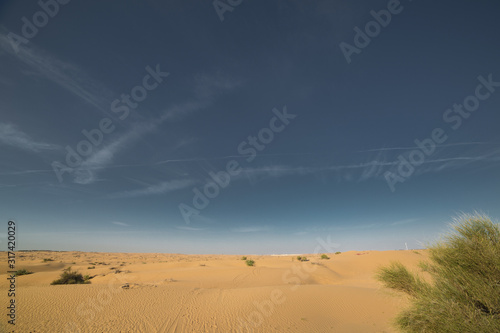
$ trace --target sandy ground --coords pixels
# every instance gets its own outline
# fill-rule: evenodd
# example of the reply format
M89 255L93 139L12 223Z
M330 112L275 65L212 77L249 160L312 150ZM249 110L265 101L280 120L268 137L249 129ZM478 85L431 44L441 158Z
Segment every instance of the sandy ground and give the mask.
M43 251L17 252L16 269L25 268L35 273L16 277L16 319L15 332L302 332L396 332L390 321L409 302L404 296L384 288L372 277L377 268L397 259L416 271L418 262L426 259L426 251L404 251L352 251L330 256L330 260L321 260L319 255L306 255L310 261L299 262L292 256L246 256L256 262L255 267L247 267L241 256L229 255L133 254L117 253L55 252ZM61 273L63 269L70 266L84 275L92 276L90 285L50 285ZM6 263L2 263L0 286L3 310L0 331L10 333L14 327L6 322L9 283L6 272ZM2 259L8 255L3 251Z

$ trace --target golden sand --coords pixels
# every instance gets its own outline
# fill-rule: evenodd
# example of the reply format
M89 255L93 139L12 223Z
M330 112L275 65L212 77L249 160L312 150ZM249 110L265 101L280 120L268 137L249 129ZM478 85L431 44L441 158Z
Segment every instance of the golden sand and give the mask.
M30 252L17 252L16 269L24 268L35 273L17 277L15 332L302 332L395 332L390 320L409 302L403 295L385 289L373 278L377 268L397 259L412 269L416 269L418 262L426 258L426 251L352 251L330 256L330 260L321 260L319 255L305 255L310 261L298 262L295 256L246 256L256 262L255 267L248 267L239 255L206 255L101 253L36 251ZM91 284L69 285L49 285L69 266L83 274L92 276ZM6 291L9 285L4 264L0 280L0 289ZM3 313L0 329L5 332L12 330ZM2 292L5 306L8 302L7 292Z

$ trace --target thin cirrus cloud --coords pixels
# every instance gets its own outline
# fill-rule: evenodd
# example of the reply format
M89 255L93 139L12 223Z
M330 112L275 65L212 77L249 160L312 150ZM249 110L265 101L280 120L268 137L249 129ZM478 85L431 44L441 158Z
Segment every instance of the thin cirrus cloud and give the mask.
M31 45L20 47L17 53L13 51L9 41L5 34L0 34L0 49L16 58L32 69L29 75L40 75L53 82L102 111L106 116L110 116L109 101L112 95L103 85L87 76L84 72L72 64L58 59L47 53ZM195 101L173 106L166 110L159 118L139 123L131 124L131 129L92 154L77 168L73 170L73 182L79 184L91 184L98 180L97 170L103 169L112 164L117 153L130 143L144 135L155 130L162 122L179 120L207 105L205 101ZM33 141L25 134L8 125L2 125L0 136L0 142L35 152L51 149L58 149L59 146ZM201 90L206 91L212 96L217 90L227 88L214 80L214 87L210 88L208 77L206 82L204 81L199 84Z
M347 165L340 165L318 166L311 167L309 166L294 166L278 165L254 168L245 168L242 173L245 176L250 179L260 176L263 177L281 177L298 175L301 176L324 172L340 172L346 170L360 170L363 174L363 179L367 179L368 175L373 176L381 174L380 167L395 165L396 162L379 161L374 160L374 161L363 163ZM375 170L377 171L370 171Z
M222 76L219 72L211 76L207 74L196 76L194 90L197 100L175 105L164 111L160 117L150 120L131 124L131 129L107 144L87 158L80 166L72 171L73 182L82 185L91 184L99 180L98 171L112 165L118 153L142 136L157 129L163 122L180 120L193 113L208 106L213 98L222 92L232 90L241 85L241 81ZM100 110L107 116L111 115L109 102L113 94L100 83L92 79L76 66L70 63L63 61L32 45L20 47L18 52L14 52L7 37L4 33L0 33L0 49L19 60L31 68L30 75L40 75L53 82ZM0 137L1 142L17 146L32 151L39 151L49 149L56 149L57 147L49 144L32 142L28 136L19 134L13 138L6 136Z
M112 164L117 154L125 148L130 146L134 142L146 135L157 130L164 122L173 122L182 120L186 117L208 106L210 102L203 100L191 101L174 105L168 108L158 117L145 121L133 123L130 130L119 136L116 136L115 139L88 157L74 173L74 182L80 184L91 184L98 180L98 170L104 169ZM235 85L228 87L220 87L215 84L215 88L212 91L223 89L233 89ZM208 84L204 83L205 87Z
M203 107L205 103L196 103L190 102L183 105L177 105L164 111L160 117L146 121L134 123L131 129L124 133L115 137L108 143L88 157L73 174L75 183L82 184L91 184L98 180L98 172L112 165L116 157L121 151L130 146L142 137L158 129L161 124L168 121L173 121L181 118Z
M115 193L109 195L110 198L129 198L147 196L154 195L163 194L182 189L193 185L196 183L194 180L187 179L183 180L175 180L163 182L140 189L126 191Z
M206 74L200 74L195 77L195 93L198 98L204 100L213 98L219 94L223 92L230 91L242 85L244 81L224 76L220 73L210 75Z
M434 145L438 148L445 147L457 146L470 145L493 145L496 143L484 142L461 142L457 143L446 144ZM366 150L362 150L357 152L367 152L384 151L405 150L411 150L416 148L418 147L414 146L412 147L393 147L377 148Z
M111 223L119 226L130 226L127 224L122 222L114 221Z
M109 99L103 97L104 92L108 92L101 84L90 78L81 70L77 66L61 60L37 48L32 43L18 48L18 52L14 52L6 35L0 32L0 49L16 58L33 70L29 75L40 75L51 81L97 108L107 115L110 115L109 104Z
M53 144L37 141L33 139L27 134L16 127L15 125L7 123L0 123L0 143L27 151L38 153L43 151L52 150L56 150L60 149L60 146Z
M411 219L406 219L394 222L390 224L391 226L402 225L410 224L416 222L420 220L418 219L413 218Z
M206 230L206 228L201 228L185 226L177 226L176 228L180 230L195 231L199 231Z
M290 176L302 176L320 173L336 172L339 176L338 179L348 181L365 181L371 179L378 179L383 178L386 171L390 171L400 163L398 159L390 161L382 159L375 159L369 162L354 164L339 165L317 166L312 167L308 166L298 166L276 165L243 169L240 179L245 177L249 180L252 181L258 178L274 178ZM441 158L431 159L425 160L421 166L416 167L416 174L422 174L442 171L446 169L457 168L465 168L472 164L481 162L490 163L500 162L500 150L494 150L485 154L474 156L464 156ZM353 176L353 172L359 176L357 177Z
M246 226L248 227L243 227L235 228L231 229L232 232L241 233L248 233L257 232L266 231L270 228L267 227L255 226Z

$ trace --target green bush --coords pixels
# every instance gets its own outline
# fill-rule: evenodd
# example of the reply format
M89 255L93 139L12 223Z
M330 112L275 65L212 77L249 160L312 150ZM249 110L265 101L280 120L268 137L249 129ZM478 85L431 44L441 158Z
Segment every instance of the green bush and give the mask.
M331 258L327 256L329 255L323 254L321 255L321 259L326 259L327 260Z
M59 279L55 280L50 284L52 285L69 284L86 284L90 283L90 276L88 275L84 276L80 273L71 270L71 267L65 269L61 275Z
M388 267L379 269L377 278L387 287L402 291L410 295L411 303L410 307L398 315L395 324L404 332L476 332L487 333L500 332L500 226L492 222L488 217L479 215L463 215L453 227L454 232L446 235L442 241L429 247L429 256L430 262L424 262L419 265L423 270L429 273L432 279L430 283L423 281L416 275L409 272L401 263L393 263Z
M17 271L16 270L15 275L18 276L32 274L34 273L31 271L25 270L27 269L21 269Z
M401 291L411 295L416 295L420 289L425 287L425 283L416 276L411 273L407 270L405 266L398 262L392 262L389 267L384 267L380 268L376 277L378 280L383 282L386 287Z
M242 260L244 261L248 259L247 258L246 256L242 256L241 259Z
M53 259L49 258L45 258L44 257L43 262L47 262L54 261Z
M309 260L305 257L301 256L297 256L297 260L302 261L307 261Z
M255 265L255 261L253 260L249 260L251 259L247 260L246 261L246 265L249 266L253 266Z
M341 253L342 252L339 251L335 252L336 255L341 254Z

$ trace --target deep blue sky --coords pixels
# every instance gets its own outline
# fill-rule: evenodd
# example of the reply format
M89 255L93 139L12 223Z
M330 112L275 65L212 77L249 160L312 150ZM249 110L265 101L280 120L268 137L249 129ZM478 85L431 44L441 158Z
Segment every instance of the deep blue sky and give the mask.
M456 214L482 211L495 219L500 216L500 87L486 86L477 77L500 83L499 1L401 1L400 5L385 1L243 1L220 18L211 1L133 1L111 2L74 0L60 6L53 17L39 13L42 9L36 1L2 1L0 10L0 221L17 220L19 249L38 249L137 252L225 253L313 253L321 242L318 237L336 244L335 251L378 249L419 248L447 229L447 224ZM427 155L415 151L412 158L425 158L404 181L388 185L387 175L397 175L400 158L409 159L417 140L429 139L437 127L448 138ZM92 150L59 178L52 166L66 164L67 147L76 150L79 142L86 139L81 131L97 129L102 121L113 128L97 146L89 145ZM354 46L355 26L365 31L365 25L374 19L370 12L385 10L394 9L390 23L373 33L369 44L352 55L348 64L339 45L343 42ZM221 172L233 160L240 169L206 206L195 211L193 189L203 190L211 172ZM252 161L237 148L271 124L280 128ZM145 78L150 89L145 99L126 108L122 95L141 96L144 76L157 70L163 73L157 80ZM467 100L476 111L462 111L466 118L450 109ZM284 127L272 117L285 111L295 117ZM178 207L191 207L190 219L184 219ZM28 28L35 18L39 25L36 34ZM5 223L0 245L7 249ZM473 97L477 89L483 100Z

